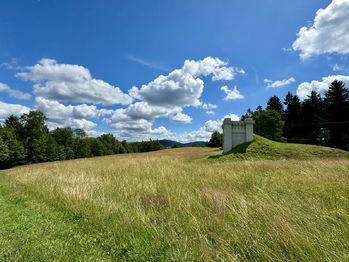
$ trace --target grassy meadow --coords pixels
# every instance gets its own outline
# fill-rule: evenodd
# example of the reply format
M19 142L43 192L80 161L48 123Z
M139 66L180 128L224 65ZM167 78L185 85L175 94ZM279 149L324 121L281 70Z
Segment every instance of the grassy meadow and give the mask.
M254 159L250 155L246 158L238 157L242 152L220 158L218 149L200 148L169 149L150 153L130 154L23 166L0 172L0 261L204 261L349 261L349 155L343 151L298 145L298 149L316 157L301 157L298 152L293 158L290 152L285 155L277 153L274 159L264 159L260 156ZM242 151L247 154L251 148L247 146ZM322 152L328 150L328 155Z

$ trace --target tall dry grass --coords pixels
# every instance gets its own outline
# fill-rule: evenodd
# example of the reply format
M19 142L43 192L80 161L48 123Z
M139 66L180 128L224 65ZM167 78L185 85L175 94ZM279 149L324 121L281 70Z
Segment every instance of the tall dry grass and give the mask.
M71 214L85 232L96 236L96 243L103 246L112 260L157 261L210 261L214 260L233 261L278 261L282 260L301 261L349 261L349 159L254 161L196 162L191 159L218 153L216 149L191 148L166 150L151 153L122 155L24 166L9 170L6 174L12 181L37 198L48 203L53 208Z

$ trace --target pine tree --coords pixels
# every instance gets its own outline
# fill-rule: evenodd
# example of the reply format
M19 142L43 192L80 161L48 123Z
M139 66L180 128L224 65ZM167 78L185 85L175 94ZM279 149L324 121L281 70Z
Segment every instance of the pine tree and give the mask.
M323 103L322 99L319 94L314 91L312 91L308 98L304 100L301 106L300 123L301 128L300 131L301 132L300 137L307 139L308 143L316 144L321 142L319 138L321 129L321 122L323 121L321 113L322 113L322 109Z
M335 81L331 83L328 90L325 95L326 117L326 126L329 131L330 137L330 145L334 147L349 149L349 123L349 91L345 86L343 82L335 80Z
M288 138L300 138L301 136L301 131L300 133L301 128L300 124L301 104L299 99L297 95L293 96L289 91L284 101L285 106L286 104L286 109L284 115L285 126L284 129L284 136Z
M269 110L274 110L281 114L282 116L283 112L283 106L280 100L277 96L272 96L274 97L270 97L267 103L267 105L266 109Z

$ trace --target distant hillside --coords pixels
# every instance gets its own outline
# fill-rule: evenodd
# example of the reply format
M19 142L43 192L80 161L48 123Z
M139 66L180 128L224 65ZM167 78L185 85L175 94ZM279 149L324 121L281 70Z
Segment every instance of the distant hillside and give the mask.
M276 142L254 134L254 140L250 142L239 145L226 154L222 155L222 154L208 157L211 159L216 159L225 160L234 159L257 160L261 160L268 159L272 160L283 159L308 159L331 158L336 158L340 157L349 158L349 152L339 149L321 146L313 145L296 144Z
M202 141L194 141L196 142L192 142L183 144L184 147L204 147L206 146L206 142Z
M206 146L206 142L202 141L198 141L187 143L182 143L175 141L171 140L167 140L165 139L163 140L159 140L160 143L165 147L171 147L175 145L178 147L204 147Z

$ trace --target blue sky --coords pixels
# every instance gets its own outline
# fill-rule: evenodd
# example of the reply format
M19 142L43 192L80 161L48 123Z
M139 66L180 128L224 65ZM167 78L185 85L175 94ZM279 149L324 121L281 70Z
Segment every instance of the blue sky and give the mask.
M169 138L182 141L205 140L213 130L219 129L222 118L229 115L234 118L259 105L265 106L267 99L274 94L283 99L288 90L304 98L312 89L324 94L330 81L336 78L349 84L349 15L349 0L320 1L230 0L209 1L204 0L152 1L103 1L5 0L0 2L0 120L11 114L20 114L32 109L41 110L47 115L49 128L69 126L76 128L84 128L92 137L104 132L113 133L120 139L135 140L154 138Z

